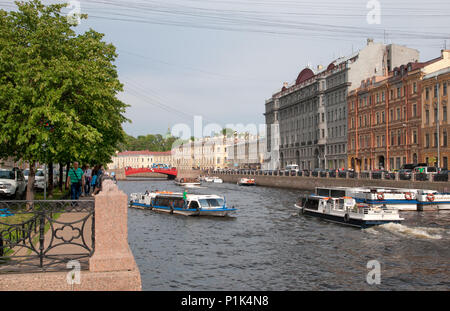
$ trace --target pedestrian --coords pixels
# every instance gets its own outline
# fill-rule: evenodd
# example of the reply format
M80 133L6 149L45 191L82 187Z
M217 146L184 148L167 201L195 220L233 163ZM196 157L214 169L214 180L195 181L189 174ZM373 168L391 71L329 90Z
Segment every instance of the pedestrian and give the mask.
M80 196L82 191L82 187L84 186L83 171L79 166L79 162L73 162L73 167L69 169L67 181L66 187L67 186L68 188L70 184L71 194L71 199L74 200L78 200Z
M92 193L96 192L95 191L95 187L97 184L97 176L99 168L98 165L95 165L93 170L92 171L92 179L91 181Z
M109 180L113 180L113 179L109 174L109 173L104 171L104 167L102 165L97 176L97 180L96 189L94 193L94 195L98 194L102 189L103 181L109 179Z
M86 165L85 178L85 192L86 196L88 196L90 195L91 185L92 174L92 170L89 165Z

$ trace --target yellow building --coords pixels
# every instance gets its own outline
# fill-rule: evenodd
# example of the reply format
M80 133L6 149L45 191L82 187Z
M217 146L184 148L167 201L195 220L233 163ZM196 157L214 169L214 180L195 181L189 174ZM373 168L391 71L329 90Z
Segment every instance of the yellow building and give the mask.
M227 163L227 148L230 143L226 136L220 136L199 138L175 147L172 150L172 161L173 165L180 169L222 169L226 167Z
M423 76L421 81L422 97L422 124L421 137L422 143L421 162L426 163L433 166L438 165L444 168L448 168L448 163L450 155L450 151L448 137L450 131L448 105L448 88L450 84L450 50L442 52L443 56L442 61L434 63L423 70Z

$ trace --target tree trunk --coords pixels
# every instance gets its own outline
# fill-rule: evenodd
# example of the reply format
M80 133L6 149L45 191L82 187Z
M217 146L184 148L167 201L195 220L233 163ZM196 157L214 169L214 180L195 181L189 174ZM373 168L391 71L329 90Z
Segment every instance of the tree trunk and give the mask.
M70 162L67 162L66 169L66 174L65 183L65 187L66 191L68 189L67 184L68 177L70 168Z
M53 166L53 162L50 162L48 165L48 197L51 198L53 197L54 182Z
M29 168L30 172L29 172L27 188L26 199L28 201L33 201L34 199L34 185L36 169L35 167L35 163L34 161L29 164Z
M63 187L63 176L64 168L62 163L59 163L59 188L62 193Z

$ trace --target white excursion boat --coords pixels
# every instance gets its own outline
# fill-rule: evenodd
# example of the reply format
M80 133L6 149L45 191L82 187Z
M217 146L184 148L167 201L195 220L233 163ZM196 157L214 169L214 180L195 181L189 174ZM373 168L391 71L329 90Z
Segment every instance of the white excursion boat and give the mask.
M348 197L329 197L317 195L311 195L307 196L303 196L295 206L299 209L302 214L321 218L328 221L355 227L364 228L389 223L399 223L405 219L400 218L398 210L386 207L385 205L377 206L365 204L358 204L355 199Z
M256 185L255 180L256 179L245 178L241 178L237 183L238 185L243 186L254 186Z
M206 182L221 183L223 183L223 180L221 178L217 177L205 177L204 180Z
M354 198L357 203L363 203L371 205L385 205L389 208L393 208L402 211L416 211L418 208L417 193L417 189L388 188L374 187L359 187L355 188L337 187L332 188L316 188L316 194L319 195L334 197L343 196L348 196Z
M221 178L215 177L214 178L213 182L216 183L223 183L223 180Z
M175 184L181 186L196 186L201 185L201 181L197 178L182 178L178 180L175 180L174 182Z
M228 208L225 202L225 198L217 195L205 195L189 194L166 192L154 192L146 194L138 193L130 194L130 207L146 209L172 214L178 214L188 216L226 216L231 212L237 211L235 208Z
M417 190L418 210L446 210L450 210L450 193L440 193L436 191L432 190Z

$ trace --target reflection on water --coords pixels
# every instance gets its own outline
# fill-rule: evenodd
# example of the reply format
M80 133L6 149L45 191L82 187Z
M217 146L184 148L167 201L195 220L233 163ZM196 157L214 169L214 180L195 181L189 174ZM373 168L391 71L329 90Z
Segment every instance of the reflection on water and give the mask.
M191 193L221 194L225 196L228 206L235 206L238 210L233 217L188 217L176 215L161 214L152 211L129 209L129 242L141 273L144 290L368 290L373 289L394 290L450 290L450 211L401 213L405 220L401 225L390 224L363 230L330 223L311 217L299 215L293 205L302 192L298 191L259 187L242 187L232 184L210 184L187 190ZM121 181L118 186L127 193L155 190L179 191L183 189L166 180ZM369 260L377 260L382 264L381 285L367 285L366 276L369 271L366 267Z

